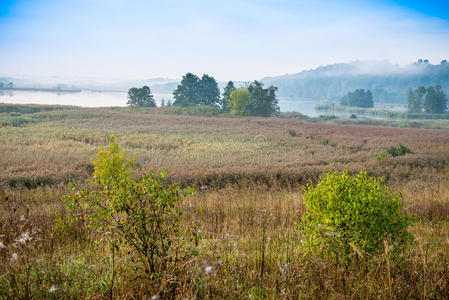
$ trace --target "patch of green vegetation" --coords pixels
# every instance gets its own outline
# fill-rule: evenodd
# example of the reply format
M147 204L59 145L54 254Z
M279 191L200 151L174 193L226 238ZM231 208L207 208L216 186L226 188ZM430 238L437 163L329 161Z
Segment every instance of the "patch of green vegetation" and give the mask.
M0 127L9 127L7 126L19 127L24 126L30 123L34 123L37 121L33 119L28 117L23 117L16 113L11 113L13 114L8 114L0 115Z
M393 146L392 146L386 150L390 155L394 157L401 156L408 154L412 154L413 152L407 147L402 144L399 144L397 147Z
M383 185L382 179L370 176L363 170L357 175L352 175L347 171L326 173L320 176L320 182L316 185L309 184L304 190L303 200L306 208L298 227L304 235L303 246L307 252L320 255L325 258L330 258L339 263L346 264L356 257L369 256L382 254L385 250L387 241L391 252L400 252L411 237L407 229L411 223L411 219L405 215L403 210L404 206L400 195L393 192L387 187Z

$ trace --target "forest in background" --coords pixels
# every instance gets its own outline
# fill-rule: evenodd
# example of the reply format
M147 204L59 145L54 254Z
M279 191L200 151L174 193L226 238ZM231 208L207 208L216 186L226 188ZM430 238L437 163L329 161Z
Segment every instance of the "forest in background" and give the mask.
M273 77L266 77L261 80L264 84L278 86L278 96L283 97L302 98L314 100L330 100L339 101L347 92L359 89L367 89L372 91L374 102L391 103L407 103L407 90L410 88L416 88L420 86L441 85L446 94L449 92L449 65L445 59L439 64L432 64L427 60L418 60L417 62L404 67L392 64L387 61L359 61L348 63L333 64L320 67L315 69L294 74L289 74Z

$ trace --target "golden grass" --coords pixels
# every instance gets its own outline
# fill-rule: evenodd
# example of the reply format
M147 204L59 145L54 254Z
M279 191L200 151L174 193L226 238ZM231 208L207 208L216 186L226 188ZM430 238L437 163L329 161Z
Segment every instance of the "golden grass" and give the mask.
M138 153L138 161L142 171L169 169L172 177L178 180L202 185L207 183L211 175L217 183L217 174L222 174L222 180L232 182L234 176L239 181L249 178L257 180L279 176L287 177L289 181L298 182L327 168L354 169L366 168L374 174L380 174L391 163L414 167L424 161L432 165L448 158L449 134L442 130L403 129L380 127L313 123L284 119L242 118L219 118L148 114L122 109L79 109L77 110L43 112L32 116L40 122L23 127L8 127L0 128L0 160L0 184L34 186L40 184L59 183L86 178L91 170L89 166L90 160L100 145L107 143L109 134L115 134L120 144L132 153ZM388 159L381 167L375 159L376 153L400 142L408 146L416 153L404 159ZM387 173L391 175L396 172L392 167Z
M324 298L444 299L449 297L449 133L444 131L310 123L293 120L251 118L217 118L145 114L138 111L103 109L83 109L62 112L54 111L33 115L39 122L24 127L0 128L0 182L0 240L5 247L0 249L0 298L105 298L109 296L112 279L111 250L102 241L103 237L87 228L68 214L60 197L69 191L64 182L72 179L81 180L90 175L89 161L111 133L115 134L121 144L132 153L139 152L138 161L141 171L169 168L173 180L196 184L199 192L183 200L181 227L184 237L196 230L201 236L196 257L172 268L159 281L152 280L133 269L125 251L117 253L113 297L135 299L158 295L163 298L279 299ZM418 219L410 229L416 241L404 250L402 259L394 260L386 254L374 260L362 260L344 270L328 262L304 255L300 249L301 236L294 226L304 211L301 188L305 180L314 179L322 170L350 168L356 170L365 167L375 175L385 175L388 184L410 203L407 212ZM416 154L376 161L375 154L380 150L400 142L411 148ZM265 135L267 143L260 148L254 146L254 137L258 135ZM216 155L234 153L221 161L212 159L204 154ZM31 237L24 244L18 243L25 232ZM263 160L270 152L275 154L273 159ZM154 157L168 158L155 163Z

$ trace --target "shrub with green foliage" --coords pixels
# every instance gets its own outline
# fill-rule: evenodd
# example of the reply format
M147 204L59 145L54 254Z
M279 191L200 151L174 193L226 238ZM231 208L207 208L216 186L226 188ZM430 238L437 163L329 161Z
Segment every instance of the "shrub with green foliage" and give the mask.
M401 156L408 154L412 154L413 152L407 147L402 144L399 144L398 147L392 146L391 147L387 149L387 151L390 155L394 157Z
M175 262L175 257L182 259L183 247L179 232L180 209L178 205L184 195L193 193L193 189L182 189L176 184L168 185L165 181L165 172L159 174L151 173L144 176L140 179L135 179L133 173L135 166L134 159L128 159L126 152L121 149L111 136L109 149L100 149L93 163L94 171L92 178L88 180L84 186L80 188L72 184L73 193L66 198L70 208L75 209L82 215L88 226L103 234L105 240L109 241L114 248L121 248L133 250L134 256L147 273L154 275L165 270L169 262Z
M399 194L394 193L387 187L382 184L384 180L374 177L370 177L364 169L357 175L352 175L347 171L341 172L328 172L320 176L320 182L316 185L309 184L304 191L304 203L306 207L306 211L301 220L297 225L303 234L304 238L302 243L306 251L334 261L338 263L346 264L357 256L370 256L384 252L383 244L385 240L392 247L392 251L399 251L412 236L407 230L411 221L410 217L406 216L403 211L404 205Z

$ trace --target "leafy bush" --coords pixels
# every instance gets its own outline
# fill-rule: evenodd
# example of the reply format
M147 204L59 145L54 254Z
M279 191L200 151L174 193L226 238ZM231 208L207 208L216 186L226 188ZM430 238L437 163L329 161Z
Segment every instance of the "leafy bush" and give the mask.
M402 144L399 144L398 147L392 146L386 150L388 151L387 152L394 157L398 156L402 156L404 155L413 153L410 149Z
M66 198L70 208L80 211L88 225L102 234L116 248L128 248L133 250L136 258L147 273L156 274L166 269L169 262L175 262L174 253L177 253L176 257L181 257L179 230L180 209L178 205L184 195L193 193L192 189L181 190L179 186L175 184L168 185L164 182L165 172L158 174L150 173L137 180L132 176L135 168L134 159L127 159L127 153L121 150L112 135L110 149L100 149L93 163L94 167L93 177L87 181L83 188L77 188L72 184L73 193Z
M375 177L370 177L364 169L357 175L351 175L348 171L324 173L320 177L320 182L316 185L309 184L304 191L304 203L306 207L306 211L298 225L304 236L303 245L307 252L330 258L339 263L347 263L358 255L375 255L383 252L383 242L387 241L393 247L393 251L398 251L402 245L409 240L411 236L407 230L410 223L410 218L404 215L403 210L404 205L399 195L390 191L388 187L382 185L382 180Z

